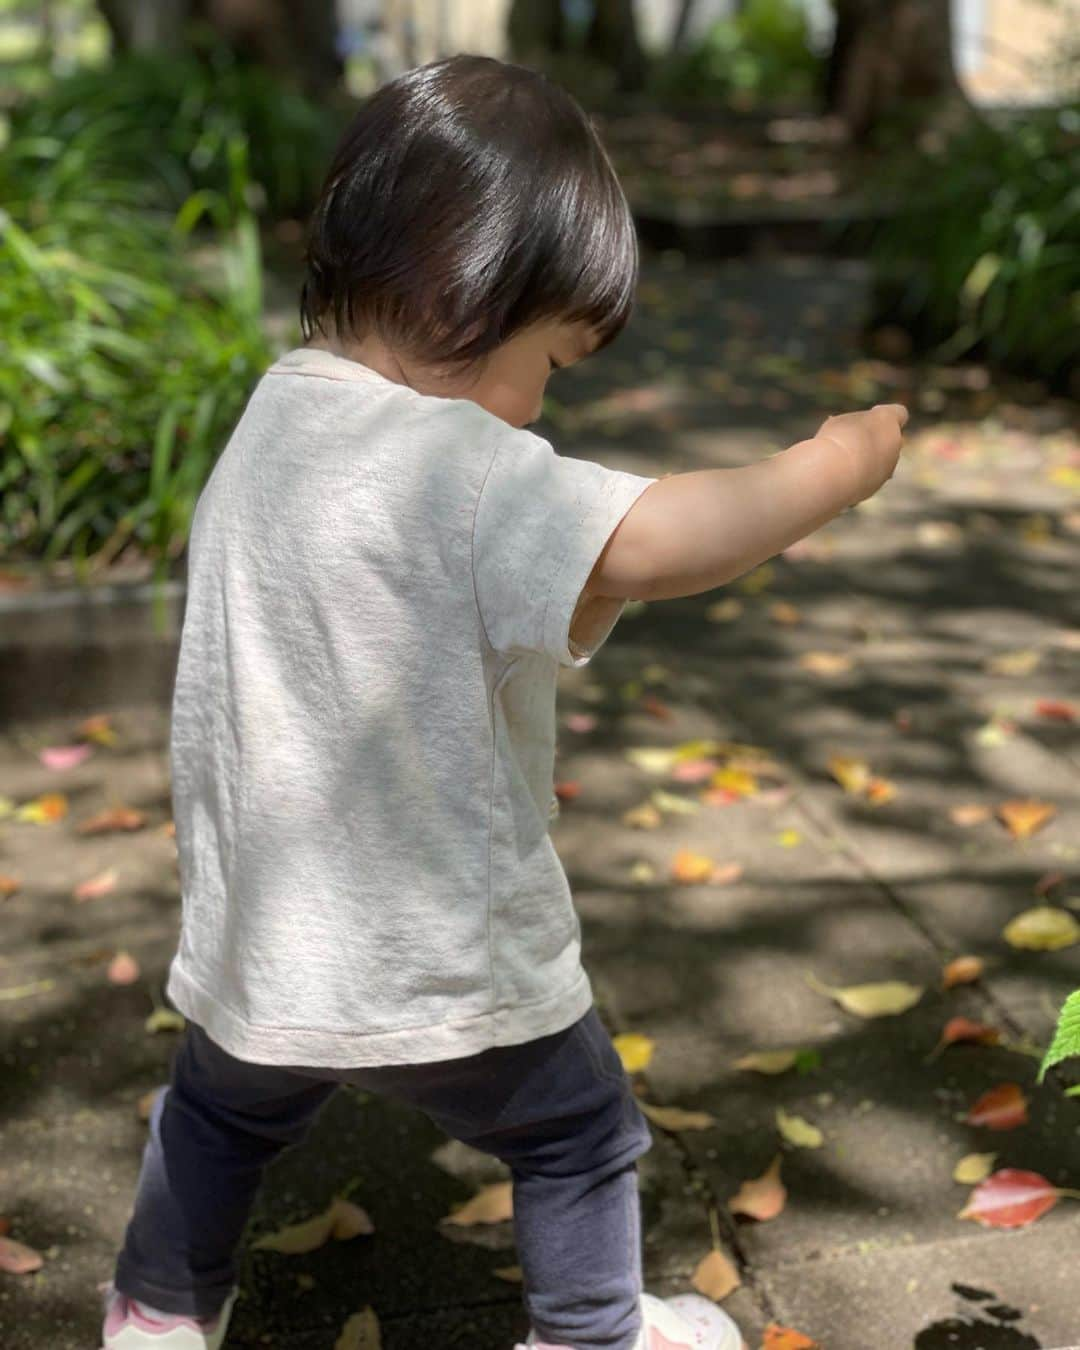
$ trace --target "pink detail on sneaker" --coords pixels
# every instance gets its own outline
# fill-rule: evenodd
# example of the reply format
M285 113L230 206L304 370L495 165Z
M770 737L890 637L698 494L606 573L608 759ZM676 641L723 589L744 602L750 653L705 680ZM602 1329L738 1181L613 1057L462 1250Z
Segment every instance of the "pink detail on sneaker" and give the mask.
M105 1333L107 1337L115 1336L127 1325L155 1335L163 1335L179 1327L188 1327L199 1332L205 1333L212 1330L219 1318L201 1320L187 1316L162 1313L148 1308L113 1288L109 1295L109 1302L105 1325Z
M649 1338L648 1350L694 1350L686 1341L675 1342L670 1340L658 1329L654 1327L648 1331Z

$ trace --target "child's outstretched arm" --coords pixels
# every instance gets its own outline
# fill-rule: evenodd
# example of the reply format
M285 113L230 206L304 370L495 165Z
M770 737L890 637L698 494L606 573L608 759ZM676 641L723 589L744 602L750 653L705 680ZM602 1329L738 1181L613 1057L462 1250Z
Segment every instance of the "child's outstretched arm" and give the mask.
M582 601L595 596L652 601L696 594L727 583L817 529L846 508L872 495L891 477L898 461L908 411L903 405L893 404L827 418L815 436L754 465L668 475L644 491L614 531L586 584Z

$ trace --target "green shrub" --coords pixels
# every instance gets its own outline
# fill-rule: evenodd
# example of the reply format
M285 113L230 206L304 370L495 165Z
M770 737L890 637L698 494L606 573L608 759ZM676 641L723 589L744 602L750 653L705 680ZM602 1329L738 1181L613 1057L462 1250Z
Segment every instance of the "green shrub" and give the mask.
M0 553L12 559L109 558L129 541L157 561L159 577L184 544L195 499L229 430L270 356L261 327L261 261L257 228L249 205L245 142L236 136L224 146L228 180L224 190L202 188L174 216L154 208L146 182L106 172L109 161L106 128L86 122L69 136L21 129L0 153L0 330L6 334L0 361ZM198 268L187 244L193 226L208 218L211 227Z
M940 346L936 356L946 360L979 350L992 362L1058 381L1080 364L1080 102L1061 108L1031 110L994 123L980 120L936 149L887 155L880 189L899 205L889 219L872 227L866 240L883 295L893 307L892 317L912 324Z
M659 63L653 78L656 93L685 97L741 98L748 100L809 97L818 87L822 61L810 50L805 12L794 0L750 0L738 14L713 24L699 44L688 52L672 56Z

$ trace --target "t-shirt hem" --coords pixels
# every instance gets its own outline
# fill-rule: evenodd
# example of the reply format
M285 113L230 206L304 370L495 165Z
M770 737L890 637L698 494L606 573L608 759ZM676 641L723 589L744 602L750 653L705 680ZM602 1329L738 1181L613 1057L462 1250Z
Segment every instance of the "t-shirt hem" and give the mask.
M433 1025L371 1032L346 1032L326 1029L264 1027L250 1023L195 982L175 958L170 968L165 991L175 1007L234 1057L249 1062L282 1066L341 1068L443 1061L479 1053L497 1046L518 1044L563 1030L583 1016L593 1004L593 993L588 973L580 965L573 985L539 1001L502 1007L472 1016Z

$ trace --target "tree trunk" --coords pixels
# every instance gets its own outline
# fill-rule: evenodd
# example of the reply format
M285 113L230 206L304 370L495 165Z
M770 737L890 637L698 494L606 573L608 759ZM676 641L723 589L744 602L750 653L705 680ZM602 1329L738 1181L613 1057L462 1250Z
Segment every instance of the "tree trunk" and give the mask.
M951 7L947 0L834 0L837 19L835 40L825 76L826 108L846 121L854 142L865 143L884 120L895 113L916 114L925 126L933 120L944 128L960 124L976 114L958 81L953 60Z
M678 51L685 45L690 19L695 6L696 0L680 0L680 4L676 22L671 41L671 51Z
M596 0L593 16L587 33L585 47L587 54L616 72L618 90L624 92L639 91L645 83L646 65L637 30L633 0Z
M208 24L222 40L242 57L253 60L294 78L311 96L323 96L339 83L345 71L336 47L337 25L335 0L211 0L99 0L99 7L119 52L145 51L176 52L183 50L185 25L193 18Z
M515 60L520 62L541 61L545 55L564 52L567 46L565 20L560 0L513 0L507 19L507 34L510 50Z

